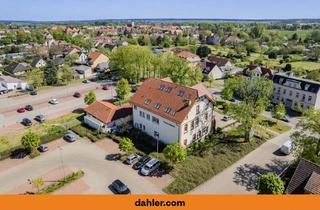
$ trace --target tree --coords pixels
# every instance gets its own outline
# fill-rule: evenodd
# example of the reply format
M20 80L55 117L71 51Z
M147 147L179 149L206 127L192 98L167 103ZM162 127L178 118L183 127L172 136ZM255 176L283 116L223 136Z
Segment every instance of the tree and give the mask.
M290 64L286 64L286 65L283 70L286 72L293 70L292 69L292 65Z
M221 95L222 99L227 100L231 100L233 97L233 92L231 88L224 88L221 93Z
M175 144L167 145L163 151L164 155L169 162L174 163L172 164L178 163L185 160L187 156L187 152L185 148L184 148L178 143L173 143Z
M34 89L35 88L41 87L44 83L44 72L40 69L39 68L35 68L30 71L26 72L26 80L27 80L29 84L33 85Z
M271 59L277 59L277 53L274 51L272 51L268 53L268 58Z
M257 39L255 38L259 38L263 35L265 27L263 26L265 25L260 24L256 24L251 30L250 36L251 35L253 38Z
M93 91L89 91L89 92L86 96L85 94L84 102L88 105L89 105L96 101L96 95Z
M131 90L131 88L127 79L123 78L117 82L116 89L117 96L122 99L126 99L128 96Z
M125 137L121 139L119 143L119 149L122 151L127 153L133 150L134 146L134 145L131 139Z
M68 82L72 81L74 73L72 68L68 65L63 65L61 69L60 67L60 74L61 72L60 81L63 83L70 83Z
M28 133L24 135L21 139L21 143L24 148L31 152L37 148L39 146L40 142L40 136L35 133L34 133L30 131Z
M245 134L245 140L249 142L253 132L252 127L257 121L257 117L265 108L269 103L270 97L272 93L273 85L271 81L264 77L260 77L256 78L252 77L248 78L241 77L227 79L223 88L228 90L225 91L232 91L232 94L238 96L242 101L237 104L231 104L227 111L233 118L240 122Z
M320 111L312 109L309 109L304 112L303 116L300 120L297 125L297 131L292 134L291 137L293 139L294 151L295 155L299 158L304 158L316 163L320 164Z
M207 57L210 53L211 55L211 50L208 46L204 45L201 45L201 46L197 48L196 53L196 54L202 58Z
M70 65L71 65L77 62L79 59L80 58L78 54L76 53L74 53L65 57L65 62L69 64Z
M259 187L258 185L259 194L275 194L273 195L279 194L283 194L285 188L284 186L284 182L282 181L280 177L273 173L269 173L259 177Z
M252 52L257 52L259 49L259 43L255 41L249 41L245 42L245 45L247 52L251 53Z
M48 61L47 65L44 70L44 75L45 81L47 85L54 85L58 83L58 70L57 66L56 66L51 62L53 61Z
M37 193L41 192L40 191L40 188L44 185L44 181L43 178L38 178L31 180L31 183L33 187L37 189Z
M286 112L286 111L285 107L283 103L281 103L277 104L276 106L274 106L272 110L271 109L272 115L273 117L279 120L284 119Z

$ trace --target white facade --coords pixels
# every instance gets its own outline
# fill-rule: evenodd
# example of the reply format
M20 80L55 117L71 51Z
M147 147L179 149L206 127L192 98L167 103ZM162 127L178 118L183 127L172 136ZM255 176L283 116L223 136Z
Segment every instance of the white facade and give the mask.
M178 124L162 117L149 111L137 106L133 106L133 119L134 127L142 131L166 144L170 144L178 142L183 146L187 146L196 141L203 139L211 130L213 115L213 104L205 97L201 97L193 106L184 120L181 124Z
M27 87L27 82L14 78L10 77L9 79L6 79L10 76L3 76L1 77L0 78L0 86L4 87L8 90L14 90L18 89L25 90ZM5 79L2 78L7 78Z

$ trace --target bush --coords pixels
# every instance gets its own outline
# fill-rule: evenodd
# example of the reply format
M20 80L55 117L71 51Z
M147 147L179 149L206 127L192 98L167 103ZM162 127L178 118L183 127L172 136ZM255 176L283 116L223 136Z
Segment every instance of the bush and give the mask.
M107 135L103 133L98 133L98 132L93 130L89 128L84 125L79 125L71 128L71 130L77 134L81 137L85 137L89 138L92 142L96 142L106 137L107 137Z
M30 156L31 160L32 159L36 157L40 156L40 152L36 149L33 149L29 156Z
M259 187L258 185L259 194L283 194L285 187L284 188L284 183L281 179L280 177L273 173L269 173L259 177Z

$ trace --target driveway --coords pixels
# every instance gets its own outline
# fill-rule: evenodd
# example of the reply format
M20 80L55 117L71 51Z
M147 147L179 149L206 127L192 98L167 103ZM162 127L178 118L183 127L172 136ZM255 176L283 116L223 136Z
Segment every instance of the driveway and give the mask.
M286 132L268 141L255 150L250 153L240 160L234 164L195 189L188 193L193 194L257 194L256 187L257 179L259 175L264 173L271 172L279 173L288 166L293 159L292 155L287 156L283 156L279 151L279 149L284 142L290 139L291 132Z
M154 184L145 177L140 176L136 171L118 161L117 162L104 160L107 152L95 144L83 139L80 139L75 142L68 144L64 144L59 148L43 154L35 159L26 161L9 169L5 170L0 173L0 193L4 194L13 192L20 187L26 184L28 179L32 179L37 178L53 170L59 169L63 170L63 167L71 168L73 171L78 170L82 170L86 173L82 179L87 186L90 186L81 194L111 194L111 191L106 187L116 179L122 180L131 190L133 194L159 194L163 193L161 189Z

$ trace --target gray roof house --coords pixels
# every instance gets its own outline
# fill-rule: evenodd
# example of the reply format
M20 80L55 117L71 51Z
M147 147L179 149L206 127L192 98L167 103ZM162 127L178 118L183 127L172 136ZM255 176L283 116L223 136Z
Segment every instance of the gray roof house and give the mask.
M29 64L23 63L18 63L14 62L10 64L6 67L6 71L7 71L11 73L16 75L23 74L25 71L30 69L28 65Z

